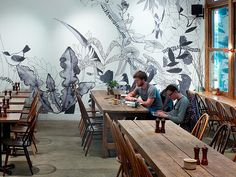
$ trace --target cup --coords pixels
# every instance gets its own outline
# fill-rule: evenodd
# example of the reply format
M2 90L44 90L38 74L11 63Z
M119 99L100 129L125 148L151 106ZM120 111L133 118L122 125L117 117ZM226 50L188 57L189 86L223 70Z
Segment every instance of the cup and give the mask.
M182 161L184 161L184 168L188 170L195 170L197 165L197 160L189 158L186 158Z
M114 105L118 105L118 99L114 99L113 102Z

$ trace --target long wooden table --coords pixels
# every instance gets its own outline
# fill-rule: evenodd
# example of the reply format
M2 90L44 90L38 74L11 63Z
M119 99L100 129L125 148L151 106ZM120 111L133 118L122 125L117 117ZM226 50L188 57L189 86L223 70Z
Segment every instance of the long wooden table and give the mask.
M112 101L114 97L114 95L107 95L107 92L104 90L92 90L91 93L92 104L92 108L95 109L95 104L103 115L103 133L102 137L103 147L103 156L106 157L109 149L113 149L115 148L114 143L108 143L108 139L107 141L108 135L108 129L109 127L105 117L105 113L108 113L112 119L118 120L120 119L124 119L127 117L137 117L135 116L145 117L148 112L148 110L142 106L137 107L139 108L134 108L124 105L119 104L117 105L113 105Z
M25 104L25 102L26 98L12 98L11 100L10 98L9 104ZM2 98L0 98L0 104L2 104Z
M130 120L118 120L121 127L121 131L125 134L127 134L131 142L137 151L144 157L147 162L156 172L158 176L163 177L205 177L211 176L218 177L236 177L236 163L222 155L212 148L208 146L208 166L198 165L196 170L187 170L183 168L183 158L194 158L194 153L193 148L197 145L202 148L205 144L187 132L177 125L170 121L166 121L166 134L155 133L155 121L144 121L138 120L134 121Z
M12 94L12 98L28 98L30 95L30 93L23 92L19 92L17 95L14 91ZM6 94L2 93L0 94L0 98L3 98L5 95ZM8 96L10 95L8 94L7 94Z

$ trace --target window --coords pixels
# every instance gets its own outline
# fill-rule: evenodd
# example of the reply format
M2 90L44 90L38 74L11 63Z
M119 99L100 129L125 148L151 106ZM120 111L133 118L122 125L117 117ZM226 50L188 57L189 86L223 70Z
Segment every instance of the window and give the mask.
M206 8L205 12L206 16L206 29L205 33L206 37L206 48L207 46L206 55L206 91L210 91L213 89L219 88L227 96L231 98L236 98L236 78L235 74L236 68L236 15L236 0L206 0Z

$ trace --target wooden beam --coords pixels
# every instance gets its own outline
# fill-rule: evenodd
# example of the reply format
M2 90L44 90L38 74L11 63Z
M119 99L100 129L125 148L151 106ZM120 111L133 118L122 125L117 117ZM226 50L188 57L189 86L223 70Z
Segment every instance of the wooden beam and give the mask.
M229 71L229 75L228 80L229 78L228 85L229 89L228 90L228 95L230 98L234 98L234 94L235 78L235 65L234 67L235 53L233 52L229 52L228 59L229 59L228 63ZM228 0L229 14L229 49L233 49L234 47L234 40L235 34L234 27L235 29L234 16L234 4L232 0Z
M210 33L209 26L209 20L210 18L209 13L209 9L206 1L205 6L204 12L205 16L205 90L208 91L209 91L210 86L209 81L210 83L209 72L210 74L209 70L210 66L209 68L209 50L208 50L210 46L209 45L209 31Z

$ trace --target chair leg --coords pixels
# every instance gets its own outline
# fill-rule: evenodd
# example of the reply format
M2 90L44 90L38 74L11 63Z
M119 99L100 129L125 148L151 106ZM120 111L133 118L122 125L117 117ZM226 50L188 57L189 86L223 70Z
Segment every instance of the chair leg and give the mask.
M32 164L31 159L30 161L30 157L28 151L26 147L24 147L24 152L29 166L31 174L33 175Z
M83 146L85 141L87 137L89 132L88 131L87 129L86 129L82 138L82 142L81 146Z
M5 159L5 162L3 175L4 177L6 172L6 167L8 163L9 156L11 152L11 149L8 147L7 147Z
M90 138L91 134L91 132L88 132L88 134L85 141L83 148L84 151L86 147Z
M122 171L122 165L121 163L118 171L116 177L119 177Z
M32 139L33 137L32 142L33 143L35 150L35 155L38 151L36 143L36 139L34 135L33 135Z
M91 144L93 137L93 132L91 132L90 136L87 147L85 154L86 157L87 155L87 154L91 145Z

